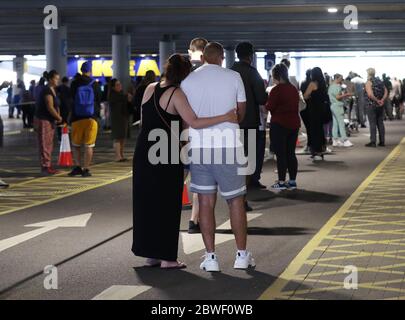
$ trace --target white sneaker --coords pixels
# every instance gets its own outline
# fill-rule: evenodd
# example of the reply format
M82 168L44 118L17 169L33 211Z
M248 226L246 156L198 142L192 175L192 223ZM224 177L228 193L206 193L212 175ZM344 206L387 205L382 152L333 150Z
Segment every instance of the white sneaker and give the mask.
M236 261L235 259L234 269L243 270L245 270L249 268L250 267L254 268L256 265L253 257L251 253L249 252L244 256L243 256L238 252L236 255Z
M348 140L347 140L343 143L343 147L348 148L355 146Z
M341 147L342 146L342 142L341 141L336 139L337 140L333 140L333 147Z
M217 256L215 253L211 253L209 254L207 253L204 257L204 261L201 263L200 268L201 270L205 270L207 272L219 272L220 270L218 261Z

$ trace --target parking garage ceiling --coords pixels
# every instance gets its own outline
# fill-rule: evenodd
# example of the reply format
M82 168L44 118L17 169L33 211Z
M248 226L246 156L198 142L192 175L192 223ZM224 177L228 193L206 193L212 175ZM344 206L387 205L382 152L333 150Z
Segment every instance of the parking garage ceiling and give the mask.
M111 36L117 26L126 26L131 34L132 53L153 53L158 51L160 41L165 34L174 37L178 51L185 51L190 40L197 36L221 42L226 46L232 46L241 41L249 40L261 51L277 51L368 50L405 50L405 1L388 1L378 0L356 1L306 1L298 0L282 1L276 0L258 1L226 0L222 1L210 0L195 0L189 1L169 0L92 0L47 1L37 0L15 0L11 1L0 1L0 54L44 54L43 8L50 3L58 8L60 20L68 28L68 54L111 54ZM344 17L343 8L348 4L356 6L358 10L358 30L346 30L343 25ZM340 9L337 13L330 13L326 10L332 7Z

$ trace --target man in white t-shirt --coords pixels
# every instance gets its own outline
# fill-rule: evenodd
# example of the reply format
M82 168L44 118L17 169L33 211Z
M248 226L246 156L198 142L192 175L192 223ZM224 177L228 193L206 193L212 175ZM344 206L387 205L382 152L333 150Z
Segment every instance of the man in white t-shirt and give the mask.
M205 258L200 268L209 272L216 272L220 271L218 260L215 251L215 209L217 190L218 186L222 196L228 203L230 211L231 222L238 250L234 267L236 269L245 269L255 266L252 254L246 251L247 239L247 218L244 203L244 198L246 191L245 177L240 170L242 166L238 161L243 153L243 146L239 138L239 125L230 123L224 123L205 129L198 130L190 128L191 152L191 182L190 191L199 194L200 216L200 226L206 248ZM224 48L218 43L209 43L203 53L204 65L193 72L183 81L181 87L186 95L191 106L198 117L211 117L228 112L236 107L240 121L244 118L246 107L246 97L243 81L238 73L221 67L224 59Z

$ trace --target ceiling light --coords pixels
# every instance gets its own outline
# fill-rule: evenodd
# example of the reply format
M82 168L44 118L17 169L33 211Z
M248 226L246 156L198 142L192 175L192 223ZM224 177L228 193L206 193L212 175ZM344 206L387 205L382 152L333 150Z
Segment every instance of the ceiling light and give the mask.
M354 26L355 26L359 25L359 21L355 20L351 20L353 21L350 21L350 24Z
M338 9L334 7L330 8L328 8L328 12L331 13L337 13L338 11Z
M96 54L98 55L95 55L96 58L100 58L100 55Z
M368 34L372 34L374 32L370 30L369 30L365 32Z
M81 57L80 56L76 54L74 57L77 58Z

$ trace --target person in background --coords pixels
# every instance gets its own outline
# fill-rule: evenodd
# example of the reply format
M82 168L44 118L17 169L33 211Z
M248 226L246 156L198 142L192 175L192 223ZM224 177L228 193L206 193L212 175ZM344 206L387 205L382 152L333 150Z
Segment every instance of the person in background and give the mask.
M171 151L174 143L179 145L180 141L175 132L182 132L183 121L194 128L206 128L224 122L237 123L237 116L234 109L225 114L209 118L197 118L184 93L179 87L181 83L190 73L192 65L188 60L179 54L175 54L170 57L165 65L165 76L161 82L149 85L145 92L142 104L142 120L141 131L137 140L133 165L133 240L132 251L135 255L147 258L145 266L166 269L181 269L187 266L177 260L178 256L178 244L182 205L182 197L184 177L184 167L180 159L180 150L174 155ZM160 155L167 158L164 163L153 164L148 156L156 142L150 140L149 136L151 132L157 130L164 131L168 136L168 153ZM158 194L158 201L153 195ZM177 129L173 128L176 123Z
M33 96L31 95L31 91L29 90L25 90L22 95L21 103L22 107L22 115L23 127L28 129L32 129L33 127L33 122L35 110L35 100Z
M71 91L69 85L69 80L67 77L63 77L61 85L57 88L58 95L60 99L60 114L63 120L63 123L69 123L69 118L71 113L73 102ZM58 140L61 141L62 135L62 127L58 127L57 133L58 135Z
M104 116L103 129L106 132L110 132L111 128L111 118L110 111L108 103L108 94L110 90L111 77L106 77L105 80L106 82L104 83L101 98L101 102L100 104L104 112L103 111Z
M190 60L192 67L191 71L195 71L204 64L203 57L203 52L208 43L207 39L201 38L195 38L190 42L188 51ZM195 234L201 232L199 222L199 208L198 193L192 193L192 209L191 216L189 221L188 234ZM187 179L190 171L190 166L186 165L185 168L185 180Z
M304 150L306 152L310 152L311 138L310 126L309 113L307 106L305 109L300 112L300 115L305 127L307 135L307 144ZM312 69L308 69L306 72L306 79L301 83L300 90L302 94L303 95L304 95L308 87L311 82L311 75ZM307 105L308 105L308 101L305 101Z
M393 111L392 105L390 99L386 98L384 104L384 113L385 111L384 120L386 120L387 118L391 121L394 120ZM382 76L382 80L386 88L388 93L387 97L389 97L393 89L393 84L392 86L391 78L386 75L386 73L385 72Z
M400 105L401 107L401 93L402 95L401 89L401 85L400 81L396 78L394 78L392 82L393 87L391 92L389 98L393 107L393 109L395 112L395 119L400 120L401 118Z
M45 71L39 81L34 90L34 99L36 102L37 104L40 99L42 92L43 88L44 89L47 77L48 77L48 73Z
M299 84L295 76L291 76L290 74L289 79L290 83L299 90ZM287 68L289 70L291 66L291 63L289 59L285 58L283 59L282 59L280 63L285 65Z
M124 162L128 160L124 156L124 150L125 140L127 136L128 125L129 119L129 107L131 95L124 95L121 82L117 79L111 79L111 90L109 94L108 102L110 107L111 114L112 134L112 138L114 142L115 157L115 161L120 162Z
M401 115L401 119L404 112L405 106L405 79L403 79L401 83L401 98L402 96L401 102L402 104L400 109Z
M353 145L347 138L345 122L344 121L344 115L345 113L343 100L348 97L352 97L353 94L350 92L343 93L342 85L343 83L343 76L339 74L335 74L333 83L329 87L328 92L331 103L331 109L333 116L333 147L341 147L339 146L347 147L352 147Z
M309 116L311 145L310 147L313 161L323 160L326 149L326 141L324 127L324 123L329 122L329 118L326 122L324 115L325 114L326 105L329 101L326 82L322 70L317 67L312 69L311 74L311 81L304 95L304 97L307 102L307 107Z
M208 43L208 41L204 38L194 38L190 43L189 47L188 52L192 66L192 71L194 71L203 65L203 52Z
M354 84L356 103L356 115L357 121L361 128L366 128L365 104L365 84L363 79L356 73L354 73L354 78L351 80Z
M91 77L91 72L92 64L87 61L82 64L81 69L82 75L77 75L71 84L71 93L74 100L71 117L72 129L72 145L74 146L75 166L69 174L69 176L74 176L91 177L90 166L92 162L94 150L98 132L97 113L100 109L100 93L98 84ZM84 159L82 167L82 151L84 148Z
M41 170L43 175L54 175L58 173L58 171L52 168L51 160L54 142L55 128L57 124L62 124L63 120L59 112L60 101L57 96L57 86L59 85L60 77L58 73L54 70L53 70L48 73L47 77L48 84L42 91L36 106L37 106L35 114L35 127L38 137L39 150L41 165Z
M3 122L0 113L0 146L2 146L2 142L3 126ZM4 189L9 187L9 184L4 181L0 178L0 189ZM11 84L6 81L5 81L1 84L0 85L0 91L3 89L10 87Z
M34 98L35 94L36 81L35 80L31 80L30 83L29 89L28 89L31 96L32 97Z
M15 118L14 117L14 108L15 108L13 104L13 84L14 83L10 82L8 87L7 90L7 97L6 101L9 106L8 113L9 119Z
M276 85L271 91L265 107L271 112L271 133L273 146L277 157L278 181L271 187L277 190L296 189L297 185L296 181L298 169L298 161L295 153L296 143L301 122L299 116L299 93L295 86L289 82L288 67L283 64L278 64L272 70L273 81ZM287 183L286 181L287 168L290 179Z
M255 51L253 45L248 42L240 42L236 48L236 52L239 59L231 68L231 70L236 71L241 77L243 82L246 95L246 113L244 118L240 125L244 135L244 148L245 154L249 159L250 164L257 155L257 144L263 145L263 139L265 139L265 134L259 135L259 128L261 124L261 110L260 106L265 104L267 100L267 95L264 81L256 68L252 66ZM255 188L267 188L257 180L260 175L256 170L256 174L247 177L247 186ZM249 155L249 145L252 145L254 142L256 147L253 150L255 155ZM251 211L253 210L245 199L245 207L246 211ZM254 140L250 140L249 132L254 132Z
M25 90L25 86L23 82L19 79L17 79L17 84L13 86L13 98L12 102L15 107L16 107L17 111L17 119L20 119L21 112L22 112L21 106L20 102L21 103L23 91Z
M366 90L367 107L366 109L368 117L370 129L370 142L365 146L375 148L377 145L377 128L379 133L379 146L385 146L385 137L384 114L384 108L386 101L388 97L389 91L386 85L380 79L376 77L376 72L374 68L369 68L367 71L368 76L368 80L365 86Z
M154 71L150 70L146 72L145 76L140 83L136 89L135 92L132 103L133 107L134 117L133 121L136 122L140 120L141 118L141 107L142 101L146 88L152 83L156 82L156 75Z

